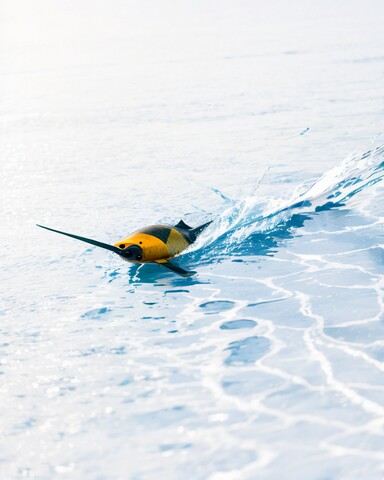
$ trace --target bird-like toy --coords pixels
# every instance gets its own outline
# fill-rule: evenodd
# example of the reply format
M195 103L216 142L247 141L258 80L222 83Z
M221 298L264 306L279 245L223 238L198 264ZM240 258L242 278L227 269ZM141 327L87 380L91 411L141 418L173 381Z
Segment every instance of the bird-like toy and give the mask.
M168 261L179 254L195 241L199 235L212 221L205 223L195 228L189 226L181 220L176 226L160 225L154 225L145 227L134 232L130 235L112 245L106 244L95 240L50 228L40 225L37 226L57 233L71 237L90 244L96 246L106 249L118 254L122 259L135 263L156 263L182 276L190 276L197 272L186 270Z

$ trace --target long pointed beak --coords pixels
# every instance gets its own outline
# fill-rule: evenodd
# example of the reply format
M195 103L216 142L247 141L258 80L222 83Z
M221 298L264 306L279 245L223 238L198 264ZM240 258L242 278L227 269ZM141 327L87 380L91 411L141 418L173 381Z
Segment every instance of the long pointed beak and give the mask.
M100 242L95 240L80 236L72 234L57 230L37 224L36 224L38 227L54 232L74 238L89 244L103 248L119 254L124 256L124 251L114 246Z

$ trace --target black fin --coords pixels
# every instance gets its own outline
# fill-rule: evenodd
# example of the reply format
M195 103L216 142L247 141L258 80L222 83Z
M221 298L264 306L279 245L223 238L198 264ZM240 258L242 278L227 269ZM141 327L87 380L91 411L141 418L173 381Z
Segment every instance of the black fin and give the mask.
M164 267L173 272L182 276L187 277L191 276L197 273L198 272L192 271L188 271L184 269L169 262L159 262L155 261L155 263Z
M199 226L195 228L190 230L189 234L192 242L194 242L200 233L212 223L212 221L210 221L206 223Z
M122 254L122 251L116 247L108 244L103 243L98 241L72 234L57 230L37 224L36 224L38 227L67 236L71 237L90 244L96 246L112 251L115 253Z
M193 228L189 226L182 220L180 220L178 224L175 225L176 228L178 228L190 230Z

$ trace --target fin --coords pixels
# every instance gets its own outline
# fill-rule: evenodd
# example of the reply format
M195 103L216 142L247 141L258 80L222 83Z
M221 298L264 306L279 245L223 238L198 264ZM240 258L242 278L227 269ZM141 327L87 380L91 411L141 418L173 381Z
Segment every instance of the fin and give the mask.
M189 226L182 220L180 220L178 224L175 225L176 228L186 229L189 230L193 228Z
M122 254L123 252L119 249L117 247L94 240L76 235L57 230L37 224L36 224L38 227L54 232L68 236L79 240L90 244L96 246L112 251L115 253Z
M173 272L182 276L187 277L188 277L193 275L197 273L194 271L188 271L174 264L167 261L157 261L153 262L157 264L162 266Z
M189 234L192 241L193 242L195 241L199 234L213 222L213 220L210 221L195 228L190 230Z

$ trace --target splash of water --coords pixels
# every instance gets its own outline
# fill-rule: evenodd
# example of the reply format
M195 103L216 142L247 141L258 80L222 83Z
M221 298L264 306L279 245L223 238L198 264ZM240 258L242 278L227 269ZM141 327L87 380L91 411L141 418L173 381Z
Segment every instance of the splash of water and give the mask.
M263 199L252 195L237 201L232 201L226 198L226 205L222 212L215 219L210 228L201 235L196 243L183 255L187 261L191 259L204 263L205 259L219 258L231 255L265 255L272 254L281 239L292 237L295 229L301 227L307 219L318 212L342 206L352 197L364 189L380 181L384 176L384 144L361 154L352 154L347 157L338 165L324 174L310 187L303 184L296 188L289 198L282 197Z

